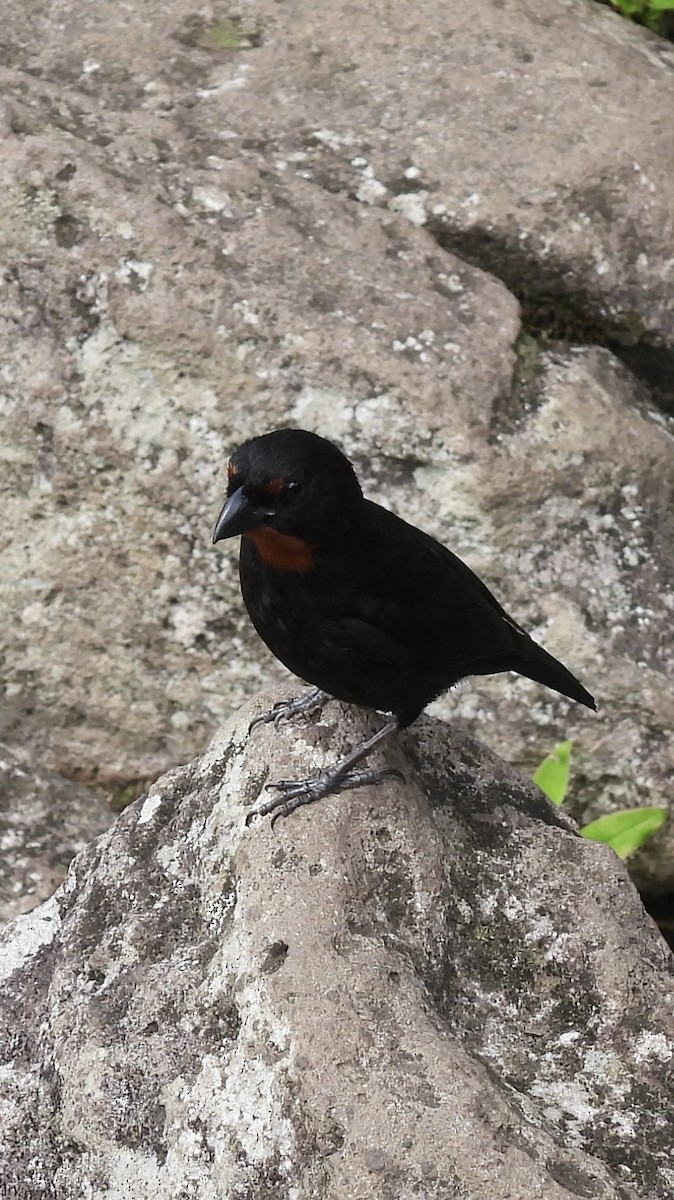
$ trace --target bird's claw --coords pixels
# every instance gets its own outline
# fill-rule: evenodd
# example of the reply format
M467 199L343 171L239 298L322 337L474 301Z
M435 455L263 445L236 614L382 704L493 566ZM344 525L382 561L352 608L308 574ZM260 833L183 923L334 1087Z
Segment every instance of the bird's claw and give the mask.
M392 776L404 782L404 776L399 770L391 768L376 770L367 770L353 771L339 775L328 770L321 772L316 776L304 781L282 780L271 782L265 785L267 790L276 789L281 793L250 810L245 819L246 827L250 826L253 818L272 814L270 823L272 830L277 820L286 817L298 808L313 803L327 795L381 782L385 778Z
M253 719L249 725L248 730L249 736L257 725L273 723L276 730L283 721L291 719L298 715L322 710L323 705L331 698L329 694L317 688L313 688L308 692L289 700L279 702L266 712Z

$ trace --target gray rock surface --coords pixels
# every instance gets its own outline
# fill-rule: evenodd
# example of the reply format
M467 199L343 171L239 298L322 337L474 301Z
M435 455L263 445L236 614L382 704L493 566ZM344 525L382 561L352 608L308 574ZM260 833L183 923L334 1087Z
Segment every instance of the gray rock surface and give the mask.
M51 772L20 762L6 747L0 746L0 923L25 912L48 898L64 880L70 861L89 841L109 827L113 820L113 813L103 794Z
M671 802L673 694L670 629L674 559L671 496L674 442L658 404L670 405L673 327L671 234L674 206L671 47L585 0L512 0L475 9L443 2L317 6L252 0L238 18L176 0L121 8L115 0L41 7L9 0L3 9L0 232L1 449L0 643L8 689L0 700L0 737L57 769L113 779L147 777L193 754L222 719L266 678L280 678L241 613L232 558L212 552L208 534L222 494L226 454L243 436L290 421L338 438L360 467L368 490L447 541L495 586L504 602L595 689L602 709L596 722L526 683L472 682L444 709L509 757L532 768L557 739L575 736L584 803L611 805ZM653 869L662 887L673 885L671 845L663 842ZM625 355L658 394L628 376L609 350ZM540 351L540 333L563 339L556 353Z
M408 781L343 794L295 814L272 831L265 820L245 829L244 814L274 772L298 777L363 734L366 722L332 704L318 726L258 729L245 747L247 722L273 695L264 695L216 738L204 757L167 775L73 862L66 884L44 906L6 926L0 937L3 1072L1 1193L15 1199L170 1200L405 1198L663 1200L671 1194L673 1001L666 950L619 861L605 848L583 841L537 790L475 742L427 718L389 750L387 764L403 769Z

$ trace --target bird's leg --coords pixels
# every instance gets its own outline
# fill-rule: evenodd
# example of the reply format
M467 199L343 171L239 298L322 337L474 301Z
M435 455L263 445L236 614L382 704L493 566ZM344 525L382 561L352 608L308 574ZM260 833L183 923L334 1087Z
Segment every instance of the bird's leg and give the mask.
M283 721L305 713L320 712L325 704L333 698L330 694L316 687L305 693L293 699L279 702L270 710L254 719L249 725L248 734L259 724L273 722L276 728Z
M380 730L352 751L338 763L321 771L313 778L302 781L278 781L265 785L269 788L279 789L280 795L266 801L250 811L246 818L247 826L254 816L264 816L272 812L272 827L279 818L287 816L297 808L314 802L329 794L378 782L387 776L394 775L402 779L400 772L393 769L352 771L352 769L399 728L398 720L392 719Z

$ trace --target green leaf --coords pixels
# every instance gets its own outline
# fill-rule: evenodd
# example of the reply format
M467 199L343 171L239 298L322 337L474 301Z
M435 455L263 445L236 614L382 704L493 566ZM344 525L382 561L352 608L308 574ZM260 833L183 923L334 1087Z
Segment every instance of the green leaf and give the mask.
M641 14L647 8L646 0L613 0L614 6L624 15L630 17Z
M659 807L645 807L631 810L625 810L603 816L583 827L580 832L582 836L608 845L622 858L626 858L639 848L644 841L664 824L667 818L667 810Z
M552 753L543 760L533 777L533 781L556 806L560 806L564 801L568 786L571 750L573 743L569 740L558 745Z
M200 48L216 50L234 50L249 49L254 44L253 39L255 35L245 30L241 21L237 18L225 17L220 23L205 27L199 40Z

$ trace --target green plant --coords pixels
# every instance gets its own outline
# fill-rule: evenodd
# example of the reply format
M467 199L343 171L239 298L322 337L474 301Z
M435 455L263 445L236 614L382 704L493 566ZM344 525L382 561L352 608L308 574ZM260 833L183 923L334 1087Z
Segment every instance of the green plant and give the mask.
M580 831L582 836L608 845L623 859L635 852L649 836L658 830L667 820L667 810L659 807L645 807L628 810L621 810L601 817L582 827ZM555 806L561 806L566 797L570 773L572 741L565 741L556 747L554 751L545 758L533 776L533 780Z
M674 0L602 0L624 16L648 28L655 33L666 33L665 26L666 14L674 11Z
M254 36L250 31L245 29L241 21L237 18L225 18L218 23L205 27L202 34L202 44L204 49L221 50L238 50L251 48L254 44Z

